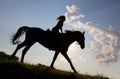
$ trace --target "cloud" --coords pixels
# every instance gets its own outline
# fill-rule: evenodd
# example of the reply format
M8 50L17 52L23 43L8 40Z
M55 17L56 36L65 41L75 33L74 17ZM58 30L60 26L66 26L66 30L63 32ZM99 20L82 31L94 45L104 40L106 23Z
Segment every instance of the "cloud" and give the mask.
M62 56L61 55L60 60L65 63L68 61Z
M67 21L72 21L76 19L85 17L85 16L81 11L79 8L78 9L76 5L71 5L73 6L66 6L67 12L64 14L69 17L66 18Z
M60 60L61 61L65 63L69 63L68 62L63 55L62 57L61 55ZM72 57L74 56L71 57L70 55L69 57L72 62L76 62L76 60Z
M119 51L120 45L120 33L119 33L114 29L113 29L111 24L108 28L103 28L102 26L96 25L92 25L92 23L90 22L83 23L78 19L81 19L85 17L85 16L81 10L80 9L80 8L74 5L70 6L67 5L66 7L67 11L65 14L67 20L66 21L67 24L71 26L75 29L77 30L82 29L86 30L93 39L94 40L90 42L89 45L91 50L93 51L92 56L95 60L97 62L102 65L109 65L117 61L117 52Z
M91 49L95 49L96 45L95 46L95 42L91 41L89 44L89 45Z
M69 47L67 52L69 57L72 62L75 62L83 59L82 56L78 56L78 53L76 53L80 51L80 48L77 44L77 42L73 42L75 43L72 43ZM62 62L66 63L67 62L68 63L64 57L65 56L61 56L60 59ZM76 59L77 59L77 60L76 61Z
M77 57L81 60L82 60L82 56Z
M74 55L76 51L77 53L80 47L77 45L77 42L75 42L71 44L68 49L70 49L67 51L71 54L74 53Z

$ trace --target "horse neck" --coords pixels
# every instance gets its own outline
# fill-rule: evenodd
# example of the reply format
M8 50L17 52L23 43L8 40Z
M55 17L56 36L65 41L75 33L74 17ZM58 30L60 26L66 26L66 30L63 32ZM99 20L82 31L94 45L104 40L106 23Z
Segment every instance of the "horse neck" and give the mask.
M74 32L69 32L68 35L69 37L70 35L71 41L74 41L72 42L82 39L83 35L82 33L76 31Z
M69 43L72 43L76 41L76 39L75 34L71 32L71 33L68 34Z

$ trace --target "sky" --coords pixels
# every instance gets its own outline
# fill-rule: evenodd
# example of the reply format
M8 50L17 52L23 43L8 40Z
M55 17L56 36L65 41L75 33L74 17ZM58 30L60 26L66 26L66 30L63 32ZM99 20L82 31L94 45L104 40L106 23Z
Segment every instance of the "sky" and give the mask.
M56 18L61 15L65 15L66 16L66 20L63 27L63 30L74 30L85 31L85 49L82 50L74 41L74 43L70 45L68 52L67 52L76 69L79 73L96 75L97 74L102 74L102 75L110 77L110 79L120 79L120 68L119 70L120 64L120 31L119 33L120 27L119 28L120 22L120 15L119 17L120 11L120 1L118 0L65 0L0 0L0 51L3 51L10 55L12 54L15 49L17 45L12 45L11 43L11 39L14 34L17 30L20 27L25 25L31 27L38 27L43 29L46 30L47 28L52 29L52 27L56 25L57 21ZM36 64L40 63L49 66L51 63L52 59L54 55L54 51L49 51L49 50L38 43L35 43L26 54L25 57L24 61L27 63ZM61 54L60 54L54 64L55 68L69 71L73 71L72 70L69 64L64 58ZM21 57L22 48L18 52L15 56ZM24 35L19 39L24 42L25 35Z

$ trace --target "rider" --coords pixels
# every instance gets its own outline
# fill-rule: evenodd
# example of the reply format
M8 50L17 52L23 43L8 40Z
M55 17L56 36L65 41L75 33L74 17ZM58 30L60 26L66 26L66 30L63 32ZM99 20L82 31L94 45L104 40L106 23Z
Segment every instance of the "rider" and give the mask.
M57 25L52 28L52 32L60 33L59 30L60 30L62 34L63 32L62 28L63 24L63 23L66 19L64 15L61 15L63 16L59 16L57 19L58 21Z

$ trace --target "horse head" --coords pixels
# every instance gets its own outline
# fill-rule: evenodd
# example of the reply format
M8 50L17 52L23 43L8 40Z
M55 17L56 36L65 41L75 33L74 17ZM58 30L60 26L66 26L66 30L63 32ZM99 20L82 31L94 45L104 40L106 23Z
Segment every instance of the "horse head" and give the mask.
M82 49L86 48L85 47L85 35L84 37L85 31L83 32L77 31L75 37L76 35L76 40Z

